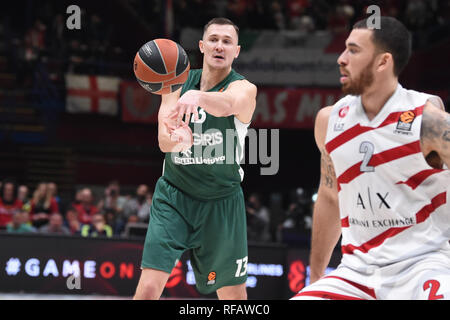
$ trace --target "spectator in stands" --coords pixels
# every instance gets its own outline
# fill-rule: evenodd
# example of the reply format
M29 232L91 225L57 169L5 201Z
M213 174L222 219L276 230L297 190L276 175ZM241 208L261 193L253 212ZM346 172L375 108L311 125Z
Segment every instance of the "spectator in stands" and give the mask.
M126 223L131 216L138 216L138 221L143 222L149 222L149 215L152 197L152 195L147 185L142 184L137 187L136 193L136 197L129 199L125 204L123 208L123 219Z
M7 224L12 221L13 214L18 210L22 209L23 203L17 197L17 187L15 182L9 179L3 181L0 190L0 229L5 229Z
M328 28L335 34L343 34L348 32L350 28L350 22L354 14L354 9L351 5L342 1L335 7L335 11L330 16L328 23Z
M46 26L38 19L37 19L34 24L27 32L25 36L26 41L31 44L32 48L33 48L39 51L44 49L45 47L45 36Z
M80 221L79 222L78 211L73 207L69 207L66 212L64 224L66 228L68 228L71 234L74 235L79 235L81 232L81 227L82 225Z
M18 191L17 198L24 204L28 202L29 202L29 188L25 185L21 185L18 187Z
M66 45L66 35L67 31L66 22L62 14L57 14L54 19L52 23L50 31L51 41L51 45L53 54L60 58L64 58L65 51Z
M86 237L112 237L113 235L113 231L111 227L112 226L107 225L105 219L105 218L101 213L97 213L93 215L91 224L85 225L82 226L81 231L81 236Z
M51 214L49 219L49 223L39 228L39 232L42 233L47 234L51 234L56 235L54 234L63 235L70 235L71 233L68 228L63 225L63 218L61 214L59 213L54 213L52 214Z
M40 182L37 187L30 202L30 214L32 222L34 227L38 228L48 223L50 214L59 212L59 208L58 204L56 200L52 195L51 191L48 187L46 182Z
M247 220L248 240L255 241L270 241L270 214L267 208L262 204L260 196L257 192L250 195L246 204Z
M431 10L428 10L426 2L422 0L411 0L407 2L405 13L405 25L407 25L409 30L415 31L419 30L424 27L430 14Z
M83 73L84 69L83 68L83 64L88 57L88 49L86 45L81 43L78 39L74 39L70 41L68 49L68 72L77 73Z
M292 243L297 244L302 243L304 244L309 243L310 233L312 220L311 215L311 201L307 194L303 188L298 188L293 192L291 203L290 203L284 220L280 227L282 242L287 243Z
M269 229L270 233L272 242L281 242L281 235L280 230L281 230L279 226L283 223L285 211L283 207L283 202L281 193L275 192L270 195L269 209L270 215L270 227Z
M23 204L22 208L26 210L28 212L30 212L31 208L31 204L30 203L31 199L29 197L29 190L28 186L24 185L20 185L18 188L18 193L17 197Z
M121 216L123 209L124 205L127 201L126 197L120 195L120 186L118 180L112 180L105 189L104 198L98 203L98 207L100 211L113 210L116 212L116 216Z
M58 193L57 184L53 182L49 182L47 185L47 188L50 190L48 191L56 201L58 204L59 207L60 205L60 196L59 198Z
M276 1L272 1L271 7L272 15L272 19L276 29L278 30L282 30L286 29L286 21L283 8L281 3L280 2L275 0Z
M101 212L103 215L105 219L105 223L111 227L114 235L120 235L123 231L125 227L126 221L117 216L116 211L111 209L107 209Z
M6 231L9 233L31 233L36 232L36 230L29 222L29 215L27 211L23 209L16 210L12 217L12 221L8 223L6 227Z
M241 28L245 28L248 22L246 21L248 6L248 1L244 0L229 0L228 2L226 16L230 18L233 21L240 21L239 25Z
M309 5L309 0L288 0L286 6L287 7L288 19L292 28L296 30L308 31L309 32L314 29L314 24L313 20L306 12L307 8Z
M87 188L84 188L77 193L77 197L75 201L72 205L75 210L77 211L78 215L78 219L81 223L85 224L89 224L94 214L98 213L99 209L94 204L94 198L91 189Z

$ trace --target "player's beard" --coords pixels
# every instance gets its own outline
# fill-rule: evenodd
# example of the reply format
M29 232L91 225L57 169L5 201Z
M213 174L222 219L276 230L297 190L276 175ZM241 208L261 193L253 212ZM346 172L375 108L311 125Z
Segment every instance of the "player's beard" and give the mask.
M365 68L364 68L359 76L353 80L350 78L348 82L342 85L342 92L346 95L362 95L365 89L371 86L374 80L374 74L372 70L375 59L375 56L373 58Z

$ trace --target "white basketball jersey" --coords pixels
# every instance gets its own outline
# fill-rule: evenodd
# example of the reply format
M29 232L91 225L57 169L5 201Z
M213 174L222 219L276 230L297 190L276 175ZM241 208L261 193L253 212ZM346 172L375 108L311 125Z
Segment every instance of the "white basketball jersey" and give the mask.
M420 135L423 108L427 100L436 98L437 103L442 103L438 97L406 89L399 84L395 92L374 119L368 120L362 105L360 96L345 96L334 105L329 120L326 141L326 148L332 158L338 183L340 213L342 229L342 263L351 268L366 271L371 268L383 266L438 250L450 251L450 170L434 169L428 165L422 153L420 143Z

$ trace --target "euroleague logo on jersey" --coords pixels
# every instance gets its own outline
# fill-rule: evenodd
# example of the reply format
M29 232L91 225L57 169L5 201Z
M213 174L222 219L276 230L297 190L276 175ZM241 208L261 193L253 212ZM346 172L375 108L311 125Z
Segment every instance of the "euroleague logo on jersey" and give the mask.
M411 134L411 130L413 122L416 117L416 115L414 111L413 110L409 110L401 113L398 120L395 132L398 133L407 134Z
M208 282L207 280L207 285L212 285L216 283L216 272L214 271L210 271L207 278Z
M349 106L346 106L340 109L338 114L340 118L342 118L346 117L347 113L348 115L349 110Z

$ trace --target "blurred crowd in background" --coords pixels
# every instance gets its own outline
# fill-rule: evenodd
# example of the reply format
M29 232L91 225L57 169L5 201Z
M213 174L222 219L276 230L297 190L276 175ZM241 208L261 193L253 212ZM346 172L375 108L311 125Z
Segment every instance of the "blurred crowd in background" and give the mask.
M395 17L402 21L414 35L414 47L420 47L449 32L450 4L446 0L390 0L376 1L334 0L330 1L322 0L267 0L263 1L253 0L187 0L173 1L173 5L168 9L166 1L131 0L122 2L125 8L132 12L139 21L155 36L167 36L177 41L183 28L202 28L206 21L216 16L226 16L236 23L242 30L295 30L309 33L326 30L336 34L348 32L356 21L367 16L367 7L375 3L381 8L381 14ZM55 80L62 79L66 72L76 71L81 73L114 74L124 70L124 75L129 76L129 54L122 45L117 35L126 31L120 22L115 23L105 22L101 15L94 12L87 12L81 8L81 30L68 30L66 26L67 17L63 3L53 2L46 2L41 5L29 6L25 21L19 23L6 14L2 18L12 46L11 57L20 75L22 85L30 85L29 74L38 60L52 60L55 65L53 76ZM167 10L171 10L172 19L167 17ZM123 69L119 68L120 63L127 66Z
M111 181L104 189L102 194L95 194L90 187L84 187L77 190L72 199L65 200L58 195L58 186L53 182L41 182L33 190L26 185L19 185L12 179L6 179L1 182L0 189L0 232L15 233L38 233L42 234L91 237L120 237L124 238L143 237L150 222L150 212L153 190L144 184L137 186L134 194L125 194L121 192L120 183L116 180ZM246 203L248 240L257 243L267 243L271 242L300 245L309 243L314 195L308 194L303 188L296 188L292 193L285 211L280 194L273 193L267 201L263 201L259 193L251 193L248 197ZM133 228L137 228L138 232L133 232Z

